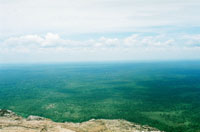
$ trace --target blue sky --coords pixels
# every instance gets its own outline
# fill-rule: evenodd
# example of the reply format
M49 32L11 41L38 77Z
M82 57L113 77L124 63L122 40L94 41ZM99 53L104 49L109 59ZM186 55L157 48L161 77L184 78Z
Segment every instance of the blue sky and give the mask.
M0 63L30 62L55 62L78 61L122 61L131 60L135 61L168 60L187 60L200 59L200 19L199 15L200 9L200 0L147 0L72 0L74 1L67 0L14 0L10 1L0 0Z

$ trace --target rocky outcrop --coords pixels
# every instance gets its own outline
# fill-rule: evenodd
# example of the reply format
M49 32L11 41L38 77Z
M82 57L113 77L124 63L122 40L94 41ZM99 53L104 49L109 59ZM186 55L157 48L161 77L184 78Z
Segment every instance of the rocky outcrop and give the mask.
M27 118L23 118L17 115L13 112L9 110L1 110L0 108L0 132L162 132L157 129L148 126L144 126L133 123L123 120L114 120L96 119L98 120L93 119L85 122L80 123L76 123L68 122L62 123L54 122L49 119L37 116L30 116Z

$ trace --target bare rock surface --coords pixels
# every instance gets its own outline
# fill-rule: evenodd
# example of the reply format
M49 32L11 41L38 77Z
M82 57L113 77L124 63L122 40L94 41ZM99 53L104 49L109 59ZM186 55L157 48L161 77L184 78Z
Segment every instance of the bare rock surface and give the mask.
M64 122L66 123L53 122L52 120L37 116L30 116L26 119L21 117L17 115L13 112L9 110L4 110L0 109L0 132L162 132L157 129L152 127L139 125L134 123L123 120L119 120L95 119L90 120L85 122L80 123Z

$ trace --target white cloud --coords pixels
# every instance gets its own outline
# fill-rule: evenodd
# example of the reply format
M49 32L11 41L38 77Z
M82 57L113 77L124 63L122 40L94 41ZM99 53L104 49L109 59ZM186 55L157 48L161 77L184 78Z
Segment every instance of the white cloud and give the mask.
M200 34L190 35L177 35L173 37L171 37L167 35L149 35L147 36L136 34L122 38L113 38L101 37L98 39L91 39L82 41L67 39L65 39L61 37L57 34L51 33L47 33L47 34L43 36L35 35L27 35L16 37L11 37L3 41L2 44L1 48L14 48L18 47L29 48L69 48L73 49L74 48L127 48L136 48L140 47L145 48L151 48L149 47L157 48L178 47L199 47L200 45Z
M95 39L90 39L82 41L67 39L64 37L62 37L58 34L50 33L45 34L47 35L26 35L15 37L11 37L3 41L0 46L0 62L11 61L11 62L16 61L70 61L105 60L139 60L150 59L148 60L157 59L195 59L200 58L200 43L199 34L192 35L190 34L172 36L164 35L148 35L135 34L122 38L112 38L102 37Z
M26 36L15 37L11 37L5 40L4 42L4 46L7 47L11 47L22 46L24 47L32 45L32 46L35 45L41 44L43 40L40 36L36 35L24 35Z
M194 35L187 34L186 36L185 34L182 38L185 42L186 40L186 45L190 46L199 47L200 47L200 34L192 34Z
M200 9L200 0L194 0L114 0L42 0L0 0L0 62L9 61L42 61L47 60L51 61L86 60L113 60L156 59L195 58L200 58L200 35L198 29L193 29L192 27L200 27L200 19L199 15ZM67 39L70 36L92 35L88 40L82 40L78 38L74 39ZM113 35L120 33L123 36L108 37ZM197 34L189 34L187 31L190 30ZM153 35L144 35L145 32ZM97 34L102 37L96 37L95 34ZM126 34L135 33L131 35Z

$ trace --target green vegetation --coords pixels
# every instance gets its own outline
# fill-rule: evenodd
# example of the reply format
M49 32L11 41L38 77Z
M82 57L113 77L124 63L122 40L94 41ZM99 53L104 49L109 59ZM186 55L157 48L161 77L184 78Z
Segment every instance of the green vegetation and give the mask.
M157 62L153 63L84 63L29 65L0 65L0 108L9 109L25 117L29 115L37 115L49 118L55 121L63 122L66 121L80 122L88 120L92 118L119 119L124 119L142 124L146 124L168 132L196 132L200 131L200 62Z

